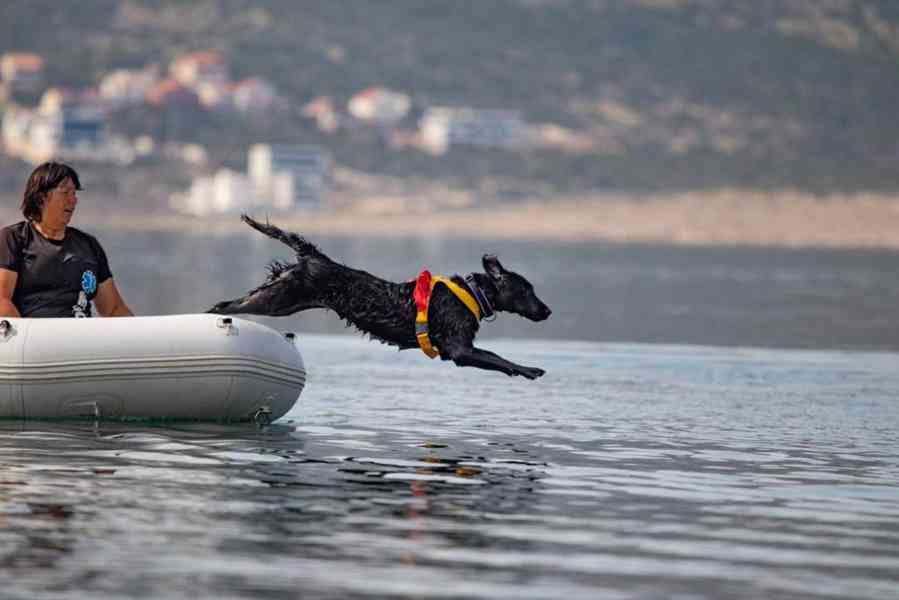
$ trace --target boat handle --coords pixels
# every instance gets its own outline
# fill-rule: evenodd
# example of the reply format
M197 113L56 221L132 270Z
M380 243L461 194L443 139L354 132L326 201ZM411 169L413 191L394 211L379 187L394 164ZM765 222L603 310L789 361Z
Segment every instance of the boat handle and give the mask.
M221 328L226 330L226 335L237 335L237 328L234 326L232 317L222 317L216 320L217 327Z

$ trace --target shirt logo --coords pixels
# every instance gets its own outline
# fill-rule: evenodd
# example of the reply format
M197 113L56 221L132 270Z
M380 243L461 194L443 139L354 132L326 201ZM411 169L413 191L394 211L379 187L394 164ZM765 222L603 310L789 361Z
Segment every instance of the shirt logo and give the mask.
M88 295L93 295L97 288L97 280L95 275L92 270L88 270L83 273L81 281L81 286L83 291Z

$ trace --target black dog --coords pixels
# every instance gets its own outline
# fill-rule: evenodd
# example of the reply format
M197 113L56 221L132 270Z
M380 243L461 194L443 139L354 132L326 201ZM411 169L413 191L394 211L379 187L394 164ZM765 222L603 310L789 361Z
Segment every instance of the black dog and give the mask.
M331 309L342 319L383 342L407 349L419 347L415 325L417 308L413 295L416 282L393 283L333 261L314 245L298 235L284 231L268 223L262 224L245 215L241 218L253 228L293 249L297 255L297 264L271 263L269 279L244 297L216 304L209 312L221 314L245 313L272 316L283 316L313 308ZM491 352L474 347L473 341L480 324L472 311L444 285L436 285L428 307L428 336L443 360L452 360L457 366L472 366L535 379L546 373L542 369L515 364ZM550 317L551 311L535 294L532 285L520 275L505 270L495 256L485 255L482 260L485 274L474 273L465 281L456 275L452 280L471 293L481 306L483 317L494 311L514 312L535 322Z

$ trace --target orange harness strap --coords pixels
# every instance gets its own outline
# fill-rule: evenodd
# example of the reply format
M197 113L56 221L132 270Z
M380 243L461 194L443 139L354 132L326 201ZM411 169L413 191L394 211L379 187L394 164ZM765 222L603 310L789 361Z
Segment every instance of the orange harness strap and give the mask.
M429 301L435 286L439 283L446 285L450 291L459 298L474 315L478 321L481 317L481 310L475 298L467 291L455 283L449 278L441 276L432 276L429 271L425 270L418 275L413 296L416 304L417 312L415 323L415 335L421 349L429 358L435 358L438 354L438 349L432 345L428 335L428 317Z

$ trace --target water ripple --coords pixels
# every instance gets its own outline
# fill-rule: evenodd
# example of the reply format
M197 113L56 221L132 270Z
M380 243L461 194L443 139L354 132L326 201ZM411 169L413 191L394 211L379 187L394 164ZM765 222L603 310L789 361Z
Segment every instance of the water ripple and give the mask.
M0 423L0 582L8 598L289 598L689 598L887 598L899 588L899 417L890 390L899 390L895 357L654 347L520 344L503 349L558 372L536 384L428 364L425 382L407 386L406 354L366 354L345 339L306 340L322 366L310 369L310 389L292 415L267 428L191 424L163 426L105 423ZM377 385L346 376L350 356Z

